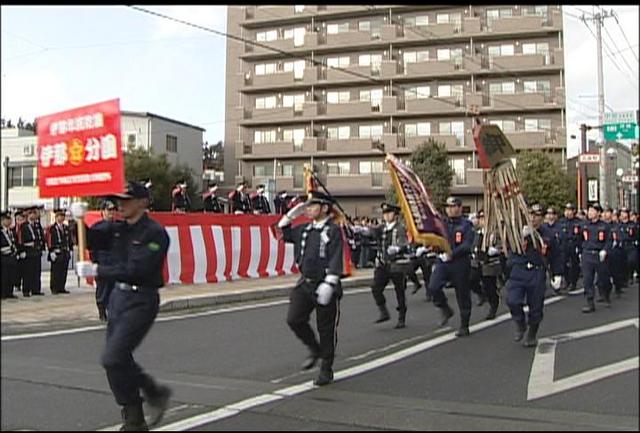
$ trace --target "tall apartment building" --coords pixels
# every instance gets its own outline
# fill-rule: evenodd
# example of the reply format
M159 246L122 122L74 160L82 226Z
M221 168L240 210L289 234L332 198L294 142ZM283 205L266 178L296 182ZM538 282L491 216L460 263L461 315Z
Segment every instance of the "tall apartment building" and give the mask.
M227 39L225 169L227 182L245 180L251 185L275 181L275 189L303 192L303 164L310 163L317 167L328 188L351 215L376 215L391 181L377 145L384 144L385 150L407 160L413 150L431 137L445 144L455 173L452 192L460 196L470 212L482 206L482 180L471 132L473 117L468 113L471 106L479 107L481 121L499 124L516 149L546 149L564 163L566 150L562 11L559 6L374 6L356 5L270 6L228 6L227 33L242 37L246 42Z

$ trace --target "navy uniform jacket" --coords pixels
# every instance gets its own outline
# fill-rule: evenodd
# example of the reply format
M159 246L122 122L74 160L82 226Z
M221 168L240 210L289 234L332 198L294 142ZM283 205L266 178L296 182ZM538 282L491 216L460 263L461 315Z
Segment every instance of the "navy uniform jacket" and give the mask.
M18 250L14 233L11 228L7 229L6 230L3 226L0 230L0 252L2 259L3 263L14 263L15 261Z
M560 223L556 221L553 225L546 223L542 224L548 229L549 229L555 238L556 242L557 250L553 254L553 259L558 260L562 260L564 264L564 255L565 255L563 246L566 241L564 235L563 227Z
M70 253L73 249L73 244L71 234L68 226L64 224L60 225L55 223L48 227L47 236L47 242L49 251L58 254L64 251Z
M625 250L632 250L638 247L640 236L640 232L638 229L638 224L628 221L628 222L620 224L621 230L621 239L622 245Z
M38 230L36 225L26 221L20 225L19 232L18 241L22 252L26 252L26 257L39 257L43 248L38 233L37 235Z
M591 221L584 223L582 228L583 240L582 247L584 251L596 251L605 250L607 254L611 253L612 243L611 228L610 224L600 220L595 222Z
M268 201L264 195L260 195L258 194L251 200L252 204L252 207L254 211L259 211L259 213L264 214L270 214L271 212L270 205Z
M87 230L89 242L94 248L106 245L112 240L111 252L112 264L99 264L97 277L106 280L126 283L143 287L161 288L164 284L163 275L163 267L169 245L169 237L165 229L145 213L135 224L130 225L123 221L108 222L100 226L95 225Z
M249 197L246 193L242 192L242 193L236 190L233 194L232 201L233 208L232 212L240 211L244 213L249 213L251 210L251 202Z
M552 275L562 275L563 269L563 264L560 253L560 244L557 239L554 232L545 225L541 225L537 230L541 237L543 242L541 250L536 249L530 237L526 238L524 254L513 253L509 256L507 267L510 268L514 265L524 265L526 268L529 263L534 266L541 266L546 268L548 262Z
M311 280L315 283L320 283L328 276L336 284L344 273L343 264L343 246L342 235L339 227L328 218L323 223L317 224L313 222L292 227L290 224L282 228L284 242L294 243L294 254L296 263L303 277Z
M377 248L376 261L378 265L383 265L397 260L400 253L408 252L409 244L405 228L398 220L392 225L388 225L384 223L375 227L369 228L362 231L362 236L376 241ZM396 246L401 248L397 254L389 255L387 250L389 246Z
M41 252L46 250L46 240L43 228L38 218L34 223L34 224L36 228L35 234L36 232L36 242Z
M219 213L223 213L223 207L220 202L218 197L214 194L209 194L204 200L204 209L206 212Z
M461 217L449 218L445 216L444 220L447 226L448 241L452 249L451 257L453 261L458 258L466 258L470 256L475 236L475 234L472 223L467 218Z
M571 219L564 218L560 220L560 224L562 231L562 239L564 248L566 252L575 252L577 247L580 253L582 246L582 229L583 221L575 217Z
M113 241L112 227L113 222L103 219L94 224L87 232L88 249L90 249L92 261L104 265L109 265L113 264L112 256L111 249L112 251Z

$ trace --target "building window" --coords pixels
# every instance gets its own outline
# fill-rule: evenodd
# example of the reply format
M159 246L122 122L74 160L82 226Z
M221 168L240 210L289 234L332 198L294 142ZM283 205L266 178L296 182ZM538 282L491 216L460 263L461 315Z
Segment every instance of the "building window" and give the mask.
M257 97L255 101L255 108L258 109L271 109L276 107L276 96L274 95L275 96L261 97Z
M327 162L327 173L331 175L346 175L350 174L350 162L346 161L342 161L338 162Z
M294 71L294 80L299 80L303 78L304 74L304 70L306 65L304 60L299 60L297 61L293 61L285 62L283 66L284 66L284 71L287 72Z
M425 62L429 60L429 50L420 50L418 51L412 51L403 53L403 58L405 70L408 63Z
M303 106L305 101L305 96L304 92L299 94L292 94L283 96L283 107L294 107L294 111L298 111L299 112L303 110Z
M328 57L327 60L327 66L330 67L337 68L341 68L348 67L350 63L350 58L347 56L343 56L341 57Z
M487 24L490 28L494 20L500 19L501 18L512 17L513 13L512 8L502 8L500 9L487 9L486 12Z
M9 181L8 186L9 188L18 187L32 187L36 186L37 182L36 178L34 177L35 169L35 165L21 165L23 166L8 167L8 173Z
M383 93L383 89L373 89L369 90L360 90L360 101L370 101L372 107L380 107L382 102Z
M428 15L420 15L416 16L409 16L404 18L404 22L405 26L409 27L420 26L427 26L429 23Z
M494 57L503 56L510 56L514 55L514 48L513 44L502 44L504 45L492 46L488 47L488 52L490 59Z
M359 161L359 174L382 173L384 172L384 166L382 161Z
M276 130L259 130L254 132L254 143L257 144L268 143L272 143L276 142Z
M338 23L328 24L327 27L327 33L330 34L335 34L347 32L349 31L349 24L350 23L347 22L343 23Z
M525 118L525 131L530 132L536 131L551 132L551 123L550 119L537 119Z
M515 127L515 121L511 120L492 120L488 123L498 126L502 131L506 133L510 133L515 132L516 128Z
M294 5L294 12L296 13L300 13L304 12L305 8L305 5Z
M405 89L405 100L419 99L430 98L430 86L413 86Z
M137 141L137 134L133 133L128 133L127 135L126 148L129 149L133 149L136 147Z
M462 48L458 48L452 49L447 48L443 49L437 49L437 59L440 61L451 61L457 65L461 65L463 56Z
M276 30L269 30L271 31L258 32L256 35L256 40L259 42L267 42L274 41L278 39L278 31Z
M460 13L438 13L436 16L436 23L439 24L452 24L461 25L462 19L462 17Z
M272 177L273 175L273 164L269 163L265 164L258 164L254 165L253 170L253 176L256 177Z
M522 43L522 55L541 54L544 56L544 65L550 64L551 59L550 54L549 44L546 42L542 43Z
M382 54L364 54L359 56L359 66L371 66L372 71L379 71L381 68L382 58Z
M339 127L331 127L327 128L327 135L329 139L333 139L344 140L350 138L350 126L341 126Z
M466 184L465 167L465 160L460 158L456 159L450 159L449 162L450 167L454 170L453 182L454 185L462 185Z
M255 74L258 75L266 75L275 74L277 70L277 64L275 63L266 63L262 64L256 64L255 67Z
M462 83L457 85L442 85L438 86L438 97L455 97L461 104L463 97L463 87Z
M439 131L440 135L452 135L456 137L458 146L464 146L464 121L454 121L452 122L440 122L439 127Z
M331 91L327 93L327 103L332 104L346 103L350 101L350 91Z
M405 137L414 137L418 136L425 137L431 135L430 126L430 122L420 122L416 123L409 123L405 124Z
M172 135L167 134L166 137L166 151L168 152L177 153L177 137Z
M363 125L359 126L359 138L369 139L381 139L383 132L383 127L382 123L377 125Z
M295 150L302 150L303 143L305 135L305 128L297 128L295 129L283 129L283 139L285 142L289 142L293 143Z
M524 93L540 93L544 94L546 98L550 97L550 80L540 80L538 81L524 81Z

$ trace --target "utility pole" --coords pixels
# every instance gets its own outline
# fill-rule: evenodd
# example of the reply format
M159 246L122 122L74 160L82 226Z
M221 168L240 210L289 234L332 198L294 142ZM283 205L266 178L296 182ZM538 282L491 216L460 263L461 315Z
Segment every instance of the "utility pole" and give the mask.
M599 131L600 153L599 176L599 202L604 206L607 191L606 186L606 143L604 139L604 111L605 107L604 98L603 71L602 42L602 36L601 31L604 19L613 17L613 14L602 10L588 19L594 22L596 29L597 51L598 102L599 122L600 129ZM587 19L583 13L581 18L585 25Z

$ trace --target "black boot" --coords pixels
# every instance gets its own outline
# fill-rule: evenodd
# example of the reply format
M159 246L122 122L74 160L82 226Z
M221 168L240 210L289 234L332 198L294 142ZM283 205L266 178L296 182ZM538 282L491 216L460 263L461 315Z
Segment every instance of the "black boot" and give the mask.
M149 430L144 418L142 407L142 403L141 401L135 404L127 405L123 406L121 413L122 413L123 424L120 431L147 431Z
M495 306L491 306L489 311L486 317L485 316L485 320L491 320L495 319L497 311L497 305Z
M595 304L593 298L588 298L587 301L587 305L582 308L582 312L585 313L590 313L595 312Z
M425 301L428 302L432 302L433 300L433 299L432 295L427 292Z
M516 324L516 331L514 335L514 341L517 342L521 341L527 328L526 324L524 322L520 323L521 322L515 322Z
M319 386L327 385L333 381L333 372L331 364L325 360L323 360L318 377L313 381L314 385Z
M530 324L528 329L527 336L523 344L524 347L533 347L537 346L537 341L536 337L539 326L539 323L535 324Z
M145 394L145 399L147 403L147 414L145 417L147 424L151 427L156 426L162 419L165 412L168 407L170 398L172 394L172 390L168 387L163 385L158 385L152 394Z
M443 307L439 307L441 318L439 325L441 327L445 327L448 322L448 321L454 314L453 310L445 303Z
M395 325L395 329L399 329L407 327L406 326L405 322L406 316L406 308L403 310L399 310L399 315L397 324Z
M469 329L468 326L468 321L467 323L463 323L461 324L459 329L455 332L455 336L458 337L465 337L470 335Z
M605 308L611 308L611 304L610 291L604 295Z
M390 315L388 310L384 304L378 306L380 313L379 318L373 323L379 323L384 322L390 320Z
M478 300L476 305L478 306L482 306L486 301L486 296L483 294L478 294Z

